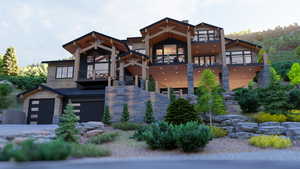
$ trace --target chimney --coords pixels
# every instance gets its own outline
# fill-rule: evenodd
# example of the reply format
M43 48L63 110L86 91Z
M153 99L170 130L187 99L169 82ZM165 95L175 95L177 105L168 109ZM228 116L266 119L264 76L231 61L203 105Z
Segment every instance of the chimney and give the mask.
M182 20L183 23L189 23L189 20Z

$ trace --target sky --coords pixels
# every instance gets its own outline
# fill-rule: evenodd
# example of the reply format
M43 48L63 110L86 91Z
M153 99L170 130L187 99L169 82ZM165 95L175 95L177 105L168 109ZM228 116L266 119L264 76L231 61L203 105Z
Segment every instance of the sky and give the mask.
M273 28L279 25L284 26L295 23L300 23L300 0L71 0L1 0L0 11L0 54L4 54L7 48L12 46L16 48L19 64L21 66L37 63L47 60L53 60L67 58L72 55L62 48L62 45L92 31L96 31L120 39L125 39L130 36L140 36L139 28L140 29L163 18L168 17L180 20L189 20L189 23L196 24L204 22L218 26L223 27L226 33L238 32L244 30L258 31Z

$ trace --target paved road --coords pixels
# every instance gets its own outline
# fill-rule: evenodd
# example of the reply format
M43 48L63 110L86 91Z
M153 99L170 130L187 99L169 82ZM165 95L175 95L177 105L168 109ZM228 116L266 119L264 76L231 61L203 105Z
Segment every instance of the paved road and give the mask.
M0 165L0 169L121 169L182 169L300 169L299 162L293 161L260 161L262 160L257 161L245 160L247 161L235 160L237 161L231 160L176 160L178 161L170 160L172 161L164 160L160 160L154 161L148 160L146 161L130 161L108 162L103 162L81 163L59 162L45 162L13 164L5 165Z
M0 138L1 136L18 135L32 133L39 133L43 131L48 131L53 132L57 127L57 125L11 125L7 124L9 125L0 125Z

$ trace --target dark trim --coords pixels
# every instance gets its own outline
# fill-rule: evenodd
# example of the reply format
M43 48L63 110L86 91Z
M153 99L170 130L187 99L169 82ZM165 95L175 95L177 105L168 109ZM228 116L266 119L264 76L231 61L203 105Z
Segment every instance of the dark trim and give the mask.
M196 27L204 25L211 27L213 27L219 29L223 29L223 28L213 25L203 22L202 22L198 24L197 23Z
M153 26L154 25L164 21L168 19L169 20L173 21L179 24L185 25L186 26L190 26L194 28L195 26L188 23L187 23L180 21L167 17L165 18L164 18L147 26L141 29L140 28L140 32L141 32L148 28Z
M231 67L232 65L232 67L239 66L263 66L263 63L250 63L246 64L226 64Z
M58 94L63 96L65 95L60 92L54 89L49 87L42 84L37 87L26 91L25 91L18 94L15 96L18 98L23 95L31 92L40 88L41 86L42 89L49 90L50 91Z
M54 60L50 61L42 61L41 63L45 64L54 63L73 63L76 61L74 60Z
M229 45L233 44L234 43L239 43L239 42L248 44L249 45L260 48L262 48L262 46L249 42L244 40L236 39L235 40L231 39L230 38L231 42L227 43L226 46Z
M148 59L150 57L146 55L133 50L128 51L130 52L126 52L117 56L117 58L120 58L128 55L133 53L134 54L144 57Z
M100 36L104 36L104 37L112 39L121 43L122 45L123 43L128 50L129 50L129 48L127 44L120 40L110 36L94 31L91 32L86 34L78 38L76 38L76 39L69 42L61 46L64 48L69 45L75 42L76 41L78 41L84 38L93 34L94 33Z

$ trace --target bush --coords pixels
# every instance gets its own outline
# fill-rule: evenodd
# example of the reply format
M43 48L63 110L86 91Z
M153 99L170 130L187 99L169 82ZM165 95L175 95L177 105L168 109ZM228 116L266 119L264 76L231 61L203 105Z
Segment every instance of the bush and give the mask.
M44 76L2 76L4 75L0 76L0 80L7 80L14 84L18 89L27 90L29 90L38 87L40 84L45 83L46 83L47 78Z
M130 117L129 116L128 105L126 104L123 105L123 110L121 118L121 122L128 122Z
M252 88L240 88L235 90L235 99L236 99L240 106L240 107L244 113L253 113L258 112L258 108L260 107L258 95L258 90L251 87Z
M116 132L112 133L106 133L99 135L91 137L88 141L88 143L95 144L101 144L109 142L116 140L115 139L119 134Z
M212 133L213 137L214 138L218 138L227 136L227 134L228 134L226 130L218 127L212 126L209 127Z
M168 106L167 113L165 117L165 120L170 123L177 124L182 124L191 121L199 121L199 119L197 114L195 110L193 105L189 103L190 102L182 98L179 98Z
M278 136L268 136L262 135L264 136L254 136L249 139L249 144L253 145L257 147L264 148L274 148L278 149L287 148L292 146L292 143L290 139L289 138L285 138Z
M290 110L287 115L288 120L294 122L300 122L300 110Z
M79 133L78 129L76 129L76 123L77 123L79 119L74 113L74 109L72 105L70 104L68 104L65 109L63 114L60 116L59 121L58 127L55 131L58 138L63 140L67 142L78 142L78 138L77 134Z
M103 116L103 123L107 125L110 125L111 123L111 118L109 110L109 108L106 104L105 107L105 108Z
M120 123L113 123L112 126L113 128L127 131L128 130L136 130L140 128L141 126L140 124L129 122L122 122Z
M291 105L292 109L300 109L300 89L294 89L290 91L289 96L289 102Z
M8 161L12 160L21 162L22 161L42 161L59 160L63 160L67 159L70 154L71 150L70 146L67 143L57 140L46 143L36 143L35 144L33 140L27 140L18 144L8 144L4 147L0 153L0 161Z
M78 158L87 157L97 157L108 156L112 153L111 152L96 145L92 144L80 144L72 143L71 146L71 156L74 157Z
M260 123L267 122L286 122L287 120L287 119L286 115L282 114L273 114L262 112L258 113L258 114L254 116L255 120Z
M153 110L151 101L150 100L146 102L146 110L144 118L144 122L148 124L153 123L155 120L153 113Z
M209 141L212 137L212 135L211 131L207 126L201 125L200 126L198 122L187 122L189 123L179 125L175 127L176 138L176 142L177 146L185 152L192 152L196 151L200 148L204 148Z
M8 108L11 104L12 100L8 97L13 90L13 88L8 84L2 83L4 84L0 84L0 101L1 99L0 105L0 109L4 109Z
M201 125L197 122L188 122L184 124L178 125L169 124L166 122L157 122L139 129L139 130L134 133L133 138L139 141L145 141L151 149L157 149L170 150L178 148L182 149L185 152L189 152L196 151L200 148L204 147L212 137L211 130L207 126Z

